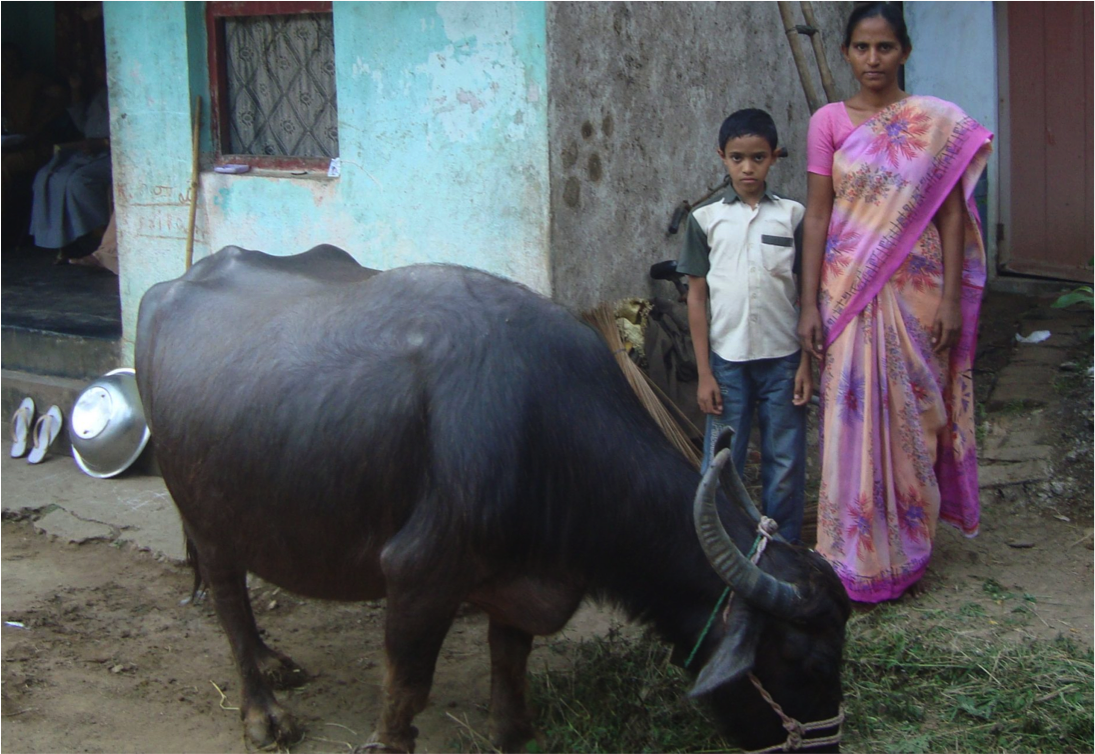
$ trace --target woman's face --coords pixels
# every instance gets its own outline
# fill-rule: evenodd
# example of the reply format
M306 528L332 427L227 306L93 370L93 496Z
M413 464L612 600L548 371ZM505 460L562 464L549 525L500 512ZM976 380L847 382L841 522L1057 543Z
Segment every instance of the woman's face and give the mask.
M908 59L911 49L904 49L887 20L881 17L876 16L863 19L852 32L850 45L842 49L845 58L851 66L854 77L859 81L862 88L879 92L898 87L898 73L900 68Z

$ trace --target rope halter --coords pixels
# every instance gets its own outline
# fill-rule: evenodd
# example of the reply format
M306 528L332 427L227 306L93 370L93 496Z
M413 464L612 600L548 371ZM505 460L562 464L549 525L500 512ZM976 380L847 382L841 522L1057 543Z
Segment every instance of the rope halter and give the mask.
M802 723L787 715L782 708L765 689L756 675L750 672L748 678L761 696L765 700L780 719L783 727L788 733L787 738L783 743L762 749L747 752L747 754L766 754L770 752L780 752L799 751L805 746L811 748L840 743L842 736L842 725L845 719L844 705L840 705L837 715L829 719L806 723ZM755 566L778 529L778 522L762 514L757 526L757 536L752 547L749 558ZM729 614L733 601L734 593L727 587L717 602L709 620L685 664L686 669L693 659L702 642L706 636L723 601L730 594L722 613L722 619L725 624L729 619ZM808 732L836 727L835 733L824 737L806 738Z
M839 743L842 737L842 725L845 715L843 704L840 705L837 715L829 719L802 724L785 713L781 706L774 700L754 674L750 672L747 676L761 696L766 701L781 720L784 728L789 733L785 742L763 749L748 752L748 754L761 754L769 752L780 752L797 751L806 746L810 748ZM837 731L829 736L805 739L806 733L836 726Z

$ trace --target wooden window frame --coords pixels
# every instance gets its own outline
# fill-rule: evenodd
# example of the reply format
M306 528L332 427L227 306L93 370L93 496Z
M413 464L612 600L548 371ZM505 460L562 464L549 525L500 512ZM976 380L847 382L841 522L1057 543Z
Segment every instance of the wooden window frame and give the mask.
M206 2L208 65L210 77L210 93L211 131L215 164L245 164L254 168L297 171L301 170L327 173L329 158L314 158L225 153L224 148L230 143L228 119L224 112L227 102L227 62L221 52L224 46L226 18L256 16L320 13L333 13L332 0L318 1L296 0L292 1L230 2Z

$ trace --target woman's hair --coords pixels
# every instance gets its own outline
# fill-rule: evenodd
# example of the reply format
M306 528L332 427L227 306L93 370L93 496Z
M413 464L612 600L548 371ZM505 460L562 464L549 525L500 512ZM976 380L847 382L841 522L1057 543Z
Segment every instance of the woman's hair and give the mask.
M904 18L902 10L897 3L887 2L869 2L860 5L853 10L848 19L843 43L843 47L848 48L851 44L853 34L859 23L868 18L880 17L887 21L903 49L907 51L912 49L912 44Z

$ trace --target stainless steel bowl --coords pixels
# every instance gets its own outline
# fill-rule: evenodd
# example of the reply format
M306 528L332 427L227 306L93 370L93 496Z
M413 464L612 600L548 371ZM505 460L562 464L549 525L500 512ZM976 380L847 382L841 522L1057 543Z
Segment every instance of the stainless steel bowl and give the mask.
M88 475L98 478L108 478L119 474L133 464L147 445L150 435L144 416L133 368L115 369L92 382L79 396L71 413L68 428L74 458L78 466Z

